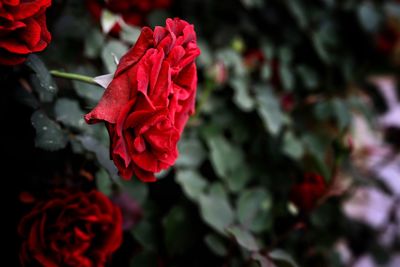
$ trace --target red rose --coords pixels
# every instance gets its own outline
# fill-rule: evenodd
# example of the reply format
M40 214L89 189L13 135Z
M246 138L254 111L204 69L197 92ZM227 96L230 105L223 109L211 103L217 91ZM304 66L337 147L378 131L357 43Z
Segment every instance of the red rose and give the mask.
M51 4L51 0L34 0L30 1L16 0L0 0L0 64L7 65L14 65L22 63L30 53L41 51L47 47L51 39L51 36L47 29L45 11Z
M19 232L22 237L27 238L23 242L20 257L21 261L24 266L65 267L102 267L111 253L115 251L120 245L122 240L122 218L120 210L115 206L111 202L108 198L99 192L95 191L88 193L81 192L73 194L66 191L56 191L54 197L45 202L38 203L31 212L24 217L19 226Z
M201 53L196 43L196 36L193 26L182 20L177 19L167 19L165 27L156 27L154 33L149 27L144 27L139 38L134 47L130 49L120 62L112 80L99 103L85 118L88 123L104 121L109 132L111 143L111 157L116 165L121 176L129 180L134 173L141 181L155 181L154 174L173 165L178 155L177 143L189 117L194 111L197 81L195 58Z
M96 20L100 20L103 10L108 10L115 14L120 15L125 23L135 26L141 26L145 25L145 18L148 13L155 9L168 8L171 4L172 0L111 0L107 1L101 0L86 0L87 5L89 11ZM116 35L120 32L121 28L118 21L110 31L111 34Z
M324 178L320 175L313 173L306 173L302 178L302 180L295 184L291 189L290 196L290 200L303 212L308 213L312 211L316 206L319 200L325 195L326 191L326 184Z
M295 105L295 99L293 94L291 93L285 93L281 96L280 101L280 105L282 109L286 112L291 112L293 109Z

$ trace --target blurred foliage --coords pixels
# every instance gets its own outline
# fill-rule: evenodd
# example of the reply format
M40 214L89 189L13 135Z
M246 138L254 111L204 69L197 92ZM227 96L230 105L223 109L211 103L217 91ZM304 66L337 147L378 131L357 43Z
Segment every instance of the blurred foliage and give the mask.
M142 184L136 180L122 181L109 157L107 132L102 125L87 126L81 116L94 107L104 89L74 81L54 80L47 69L57 69L94 76L112 73L116 67L115 63L137 39L140 28L125 25L119 39L102 33L101 28L89 15L82 0L54 0L49 16L49 26L53 34L52 44L42 57L32 55L24 68L33 91L28 102L35 110L31 119L36 132L35 145L41 149L70 151L95 164L95 186L109 196L120 190L127 192L140 203L144 213L142 220L127 232L134 243L127 249L131 267L172 266L344 266L333 247L341 239L348 238L355 256L368 252L380 259L383 252L373 244L372 239L364 244L356 243L373 235L368 229L347 219L339 208L344 197L332 197L310 216L299 214L289 201L289 191L296 178L306 171L316 171L323 174L329 183L335 175L337 153L332 144L343 141L350 128L353 113L361 114L372 123L379 109L373 109L360 99L370 93L365 89L370 73L398 73L399 63L393 54L380 50L377 40L391 18L399 15L400 4L395 1L338 1L328 0L312 1L290 0L175 0L170 10L156 10L148 18L150 26L163 24L165 17L178 16L194 24L202 53L197 63L199 76L197 113L190 121L179 142L180 155L174 167L160 175L156 184ZM350 170L352 163L346 156L342 168ZM112 262L110 266L123 266Z

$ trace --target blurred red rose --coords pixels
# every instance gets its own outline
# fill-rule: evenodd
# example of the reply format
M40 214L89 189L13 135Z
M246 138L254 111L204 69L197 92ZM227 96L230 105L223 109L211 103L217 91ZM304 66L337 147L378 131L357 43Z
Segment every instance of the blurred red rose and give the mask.
M154 174L173 165L178 155L177 143L189 117L194 111L197 82L197 74L195 59L200 53L196 43L196 36L193 26L182 20L177 19L167 19L165 27L156 27L154 33L149 27L144 27L139 38L134 47L130 49L120 62L112 80L99 103L85 118L88 123L105 122L110 135L111 145L111 157L116 165L121 176L129 180L134 173L142 181L155 181Z
M302 212L308 213L312 211L317 205L319 200L325 195L327 187L324 179L321 175L314 173L306 173L297 183L292 186L290 193L290 199L296 206Z
M378 50L384 54L389 56L396 65L400 64L400 20L397 18L390 18L386 21L384 29L375 37L375 40Z
M103 10L107 10L115 14L120 15L124 22L130 25L137 26L144 26L146 23L146 15L150 12L155 9L163 9L168 8L171 4L172 0L111 0L107 1L101 0L86 0L87 6L89 11L96 20L99 21L101 17ZM110 33L113 35L118 35L121 29L121 26L118 22L111 28Z
M30 53L42 51L50 42L51 36L47 29L45 11L51 4L51 0L34 0L30 1L16 0L0 0L0 64L7 65L14 65L22 63Z
M278 60L275 58L268 59L261 49L250 49L244 53L243 58L243 62L244 66L250 70L259 70L263 64L267 63L269 65L270 71L270 77L269 79L274 86L279 87L281 86L281 78L279 72L280 65Z
M264 63L265 59L264 53L261 50L257 49L250 49L252 50L248 50L244 55L244 65L248 68L253 69L259 66L263 63Z
M120 210L105 196L99 192L95 191L88 193L81 192L77 193L71 193L67 191L55 191L53 197L47 201L38 203L29 214L26 215L21 221L18 229L21 236L25 239L22 244L20 256L21 261L24 266L67 267L103 267L108 257L120 246L122 239L122 218Z
M280 100L280 104L282 109L286 112L291 112L295 106L296 103L294 95L291 93L285 93L281 96Z

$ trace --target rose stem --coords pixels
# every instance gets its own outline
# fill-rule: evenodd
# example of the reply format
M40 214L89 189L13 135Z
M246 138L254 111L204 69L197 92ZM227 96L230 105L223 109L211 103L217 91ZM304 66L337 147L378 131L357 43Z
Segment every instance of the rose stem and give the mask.
M52 75L56 77L62 78L79 81L94 85L96 85L101 86L94 81L92 77L87 76L79 74L73 73L64 72L55 70L52 70L50 71L51 75Z

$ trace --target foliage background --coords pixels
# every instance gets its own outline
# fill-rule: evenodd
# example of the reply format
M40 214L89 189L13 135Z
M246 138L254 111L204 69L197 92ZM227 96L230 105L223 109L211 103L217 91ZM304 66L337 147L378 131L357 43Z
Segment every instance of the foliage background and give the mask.
M390 83L392 89L400 96L398 82L399 61L400 4L395 1L381 1L219 0L175 0L169 10L154 10L147 18L150 26L164 25L165 18L178 16L194 24L202 54L198 60L198 107L196 115L190 121L179 143L180 156L174 167L158 175L160 180L153 184L144 184L135 179L122 181L109 157L107 133L103 125L87 126L82 116L96 104L104 89L82 83L52 78L47 69L56 69L96 76L115 71L114 55L119 59L135 41L141 29L134 27L124 27L119 39L102 33L102 27L90 16L83 0L54 0L48 15L48 24L54 40L44 53L31 56L26 64L12 71L4 70L0 76L8 95L1 99L3 111L14 115L3 123L9 130L8 136L2 138L11 162L18 162L16 183L17 220L32 207L27 198L44 199L50 188L68 186L86 190L95 187L115 200L138 208L121 207L133 217L125 230L123 244L108 266L300 266L398 266L400 221L398 184L400 179L399 160L399 115L393 125L381 124L379 118L393 107L387 103L374 77ZM309 215L299 214L289 201L289 191L296 178L309 171L320 172L328 182L335 180L334 195ZM369 164L372 154L361 141L355 117L360 118L371 128L376 145L388 148L394 166L389 175L389 183L382 181L380 171ZM376 190L381 198L364 197L356 203L387 201L387 214L378 226L366 218L375 218L383 206L351 206L352 200L360 188L366 192ZM390 225L390 242L382 243L380 239ZM354 145L350 154L348 141L352 138ZM381 46L384 40L393 46Z

